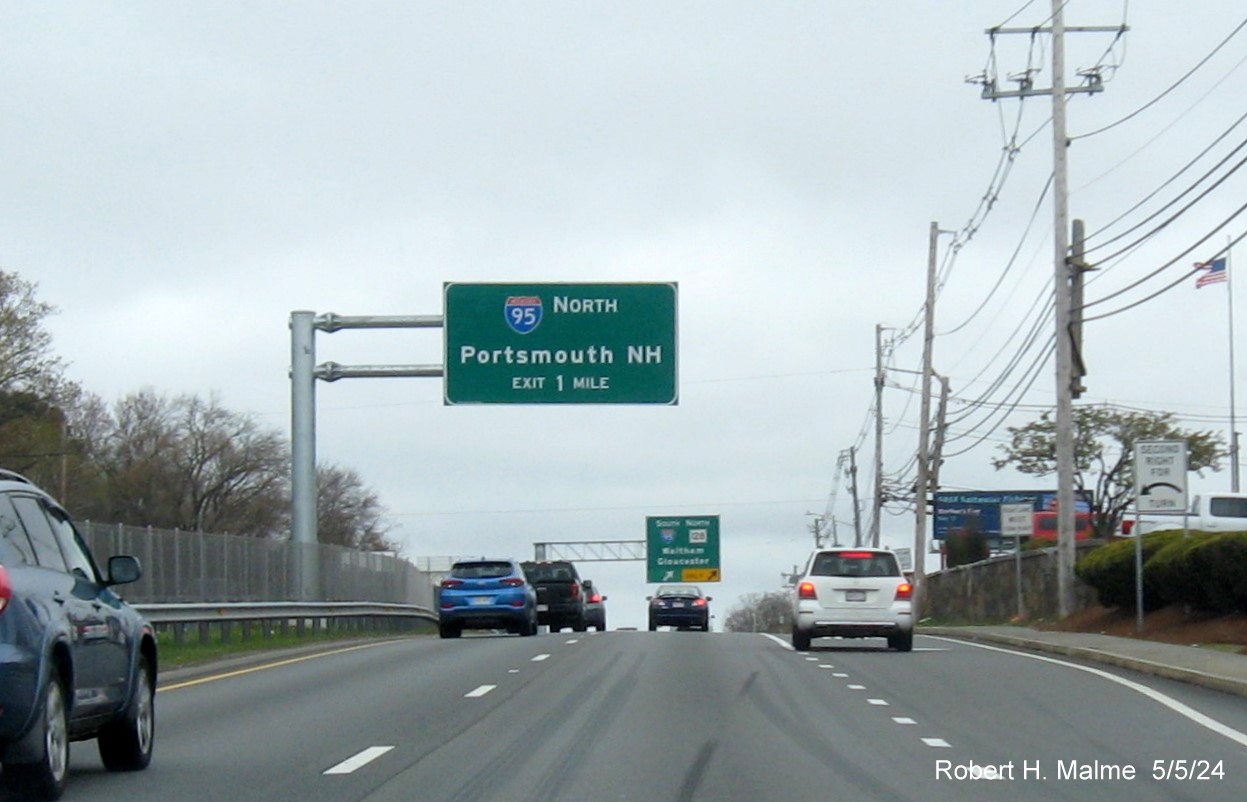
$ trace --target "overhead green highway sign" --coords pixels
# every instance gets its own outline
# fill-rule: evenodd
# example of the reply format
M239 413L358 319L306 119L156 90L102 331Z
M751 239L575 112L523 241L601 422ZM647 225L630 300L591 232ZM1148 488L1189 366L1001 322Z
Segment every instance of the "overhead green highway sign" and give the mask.
M484 284L447 282L444 286L444 403L449 404L674 404L678 403L677 357L677 285L673 283L518 283Z
M704 516L647 516L646 521L647 536L646 541L647 583L678 582L717 582L721 580L719 537L719 515Z

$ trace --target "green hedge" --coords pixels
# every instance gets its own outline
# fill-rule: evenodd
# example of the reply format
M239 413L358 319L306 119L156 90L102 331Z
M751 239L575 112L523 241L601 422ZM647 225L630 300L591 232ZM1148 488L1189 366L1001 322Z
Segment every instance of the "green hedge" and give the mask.
M1205 584L1205 609L1217 612L1247 611L1247 532L1230 532L1213 536L1189 550L1187 560L1193 577Z
M1102 606L1135 609L1136 604L1135 559L1136 543L1134 537L1107 544L1089 553L1075 565L1075 574L1095 590ZM1141 542L1144 564L1144 610L1157 609L1167 603L1160 601L1161 595L1146 573L1146 562L1157 552L1174 540L1182 538L1182 531L1165 531L1145 534Z
M1201 611L1218 612L1247 611L1247 532L1213 533L1195 531L1186 537L1181 530L1151 532L1142 537L1144 597L1145 610L1153 610L1171 604L1184 604ZM1135 538L1110 543L1087 554L1075 567L1077 576L1096 590L1100 603L1107 606L1135 610Z
M1193 570L1190 563L1190 551L1207 542L1212 536L1204 532L1194 532L1188 537L1175 537L1155 552L1144 564L1145 592L1152 589L1156 594L1158 604L1188 604L1198 609L1209 609L1206 579Z

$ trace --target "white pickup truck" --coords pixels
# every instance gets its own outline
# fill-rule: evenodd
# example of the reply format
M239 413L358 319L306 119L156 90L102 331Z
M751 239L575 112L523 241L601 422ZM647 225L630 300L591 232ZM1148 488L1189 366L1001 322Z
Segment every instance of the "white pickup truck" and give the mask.
M1194 496L1186 513L1165 514L1155 513L1139 514L1137 526L1134 510L1128 510L1123 517L1122 530L1124 535L1143 534L1156 531L1187 528L1192 531L1220 532L1225 531L1247 531L1247 493L1210 493Z

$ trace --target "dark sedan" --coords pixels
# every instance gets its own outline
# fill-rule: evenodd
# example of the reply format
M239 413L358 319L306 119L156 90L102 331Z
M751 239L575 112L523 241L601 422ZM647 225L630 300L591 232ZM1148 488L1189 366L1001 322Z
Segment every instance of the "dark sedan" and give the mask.
M669 626L680 630L695 629L709 631L710 612L709 603L713 597L705 596L697 586L689 585L660 585L652 596L646 597L649 601L648 627L651 632L662 626Z

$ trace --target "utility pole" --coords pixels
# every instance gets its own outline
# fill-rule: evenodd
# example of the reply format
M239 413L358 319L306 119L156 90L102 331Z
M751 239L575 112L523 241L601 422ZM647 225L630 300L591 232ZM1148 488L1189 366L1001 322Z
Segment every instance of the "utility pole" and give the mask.
M1058 613L1063 618L1075 611L1075 555L1074 447L1072 401L1075 382L1071 336L1071 294L1068 210L1068 141L1066 121L1066 96L1075 92L1091 93L1103 91L1102 78L1097 70L1084 71L1085 86L1069 88L1065 86L1065 38L1064 7L1069 0L1051 0L1051 27L993 28L986 31L989 35L1050 33L1052 38L1052 88L1047 90L1033 88L1030 70L1021 74L1017 91L998 91L994 77L983 75L983 97L994 101L1000 98L1051 94L1052 110L1054 197L1054 256L1056 343L1056 377L1055 441L1057 484L1058 565L1057 569ZM1080 27L1069 29L1076 32L1125 32L1126 26L1098 27Z
M861 547L862 543L862 536L860 516L860 507L858 494L857 477L857 469L855 456L856 452L856 447L850 447L849 451L850 463L849 476L850 474L850 488L853 505L854 541L855 547Z
M938 238L939 232L938 223L933 221L929 228L927 275L924 311L923 360L921 375L919 438L917 469L914 542L913 553L915 596L914 606L920 617L925 583L925 564L927 521L927 502L930 464L929 443L931 378L934 323L933 322Z
M874 494L872 507L871 538L871 546L878 549L880 538L880 521L884 499L883 482L883 460L882 456L883 434L883 419L882 406L884 381L882 348L882 325L877 324L875 332L876 358L876 370L874 379L875 391L875 461Z

